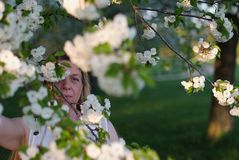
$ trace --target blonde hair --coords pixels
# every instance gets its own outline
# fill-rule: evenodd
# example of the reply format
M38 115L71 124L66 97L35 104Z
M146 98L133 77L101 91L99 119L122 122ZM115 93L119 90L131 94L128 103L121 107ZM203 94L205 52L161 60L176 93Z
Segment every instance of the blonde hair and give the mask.
M82 84L83 86L80 98L79 99L77 107L79 110L80 105L79 107L79 104L83 103L86 98L90 93L91 88L90 86L89 75L81 70L80 69L82 76Z

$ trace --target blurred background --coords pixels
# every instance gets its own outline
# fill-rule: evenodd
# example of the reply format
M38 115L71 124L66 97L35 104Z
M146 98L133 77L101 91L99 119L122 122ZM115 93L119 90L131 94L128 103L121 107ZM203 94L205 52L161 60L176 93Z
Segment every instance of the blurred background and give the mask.
M172 53L158 38L149 42L142 42L140 38L135 40L135 45L136 51L141 51L153 47L157 48L161 59L156 67L152 68L153 76L155 80L155 87L145 87L139 95L130 97L117 98L108 96L99 89L96 82L97 80L91 77L92 89L92 93L109 98L112 104L112 109L111 120L115 127L120 137L123 137L128 144L135 142L141 146L145 146L149 145L152 149L156 150L162 160L239 160L239 154L239 118L232 118L228 113L228 107L217 106L213 103L211 90L212 86L208 83L206 83L205 91L195 94L190 95L186 93L180 82L188 79L187 66ZM70 17L66 18L56 17L53 15L49 15L49 20L54 24L51 26L44 26L45 29L41 29L31 41L32 45L37 46L42 45L47 48L49 54L59 50L63 50L65 40L72 40L76 34L81 34L85 23ZM196 64L209 79L220 78L229 80L235 85L239 85L239 68L238 61L239 54L238 35L235 35L233 39L226 44L219 44L222 49L222 54L229 58L222 56L222 60L202 65ZM158 15L158 17L148 21L156 22L159 26L159 30L176 49L180 49L188 57L192 56L191 45L191 38L197 38L202 31L200 29L192 31L191 29L177 30L165 29L163 25L163 15ZM108 17L112 17L117 13L122 12L128 14L130 24L135 25L132 8L128 5L110 7L104 11ZM3 114L8 117L16 117L22 115L21 110L17 105L17 100L13 99L7 101L1 100L6 107ZM140 5L144 6L165 9L174 9L175 1L152 1ZM0 148L0 160L7 160L10 151ZM142 34L142 25L138 28L139 34ZM47 1L42 1L43 5L49 5ZM189 34L189 31L196 36L194 37ZM236 23L238 26L238 17Z

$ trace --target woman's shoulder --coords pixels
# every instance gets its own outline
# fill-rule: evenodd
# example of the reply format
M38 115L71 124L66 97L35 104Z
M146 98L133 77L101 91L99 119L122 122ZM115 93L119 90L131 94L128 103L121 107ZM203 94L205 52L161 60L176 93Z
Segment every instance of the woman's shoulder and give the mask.
M30 129L27 124L24 120L23 117L16 117L18 118L13 118L13 122L14 121L23 128L22 143L24 144L28 144L28 140L30 131Z

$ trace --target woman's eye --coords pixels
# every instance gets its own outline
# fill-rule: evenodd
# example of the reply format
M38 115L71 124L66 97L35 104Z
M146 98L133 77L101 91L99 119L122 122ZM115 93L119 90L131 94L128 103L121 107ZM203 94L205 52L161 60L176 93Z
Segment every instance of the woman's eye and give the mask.
M79 81L79 79L77 78L71 78L75 81Z

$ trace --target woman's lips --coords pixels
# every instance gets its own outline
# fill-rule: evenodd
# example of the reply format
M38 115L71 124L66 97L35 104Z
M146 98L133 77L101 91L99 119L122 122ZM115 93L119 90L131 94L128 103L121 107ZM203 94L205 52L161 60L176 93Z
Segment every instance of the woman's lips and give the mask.
M65 98L70 99L74 96L66 95Z

